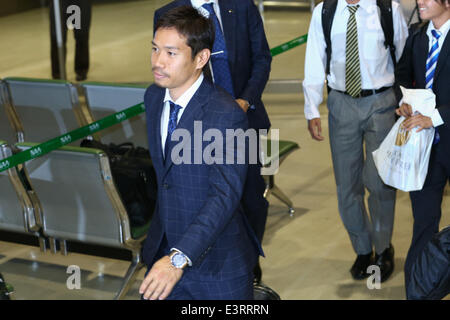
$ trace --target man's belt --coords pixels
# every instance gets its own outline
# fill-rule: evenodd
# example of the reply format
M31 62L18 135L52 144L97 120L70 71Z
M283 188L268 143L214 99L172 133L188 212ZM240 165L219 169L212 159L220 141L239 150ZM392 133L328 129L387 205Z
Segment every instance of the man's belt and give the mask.
M380 93L387 90L391 88L392 87L383 87L379 89L374 89L368 90L370 89L361 90L360 94L354 98L358 98L365 97ZM351 95L349 93L342 91L334 89L330 89L347 95Z

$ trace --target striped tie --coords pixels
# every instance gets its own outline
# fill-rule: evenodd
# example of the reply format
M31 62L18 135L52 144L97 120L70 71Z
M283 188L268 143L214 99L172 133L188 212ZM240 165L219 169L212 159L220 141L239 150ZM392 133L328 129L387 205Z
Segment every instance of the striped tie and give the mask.
M213 50L213 55L211 55L211 62L213 73L214 83L220 86L226 90L230 95L234 97L234 92L232 78L229 64L227 56L227 51L225 39L218 19L214 11L213 7L213 3L206 3L201 6L209 12L209 18L213 20L215 29L215 38L212 50Z
M361 91L361 81L360 66L358 46L358 39L357 26L356 21L355 14L359 7L359 5L355 6L347 6L350 12L350 14L347 26L346 41L346 69L345 80L346 92L353 97L358 97Z
M430 30L433 36L432 45L430 50L428 54L426 65L426 88L432 90L435 71L438 59L440 53L438 40L441 35L440 31ZM440 140L440 136L437 128L435 128L435 134L433 144L437 144Z
M170 113L169 118L167 135L165 143L165 150L164 148L165 159L167 158L168 148L168 146L170 142L172 133L176 129L178 117L178 113L182 107L170 101L169 100L170 106Z
M439 49L439 45L438 40L441 35L440 32L436 31L437 30L432 30L433 39L431 48L428 54L428 56L426 64L426 88L428 88L432 89L433 85L433 80L436 67L440 50Z

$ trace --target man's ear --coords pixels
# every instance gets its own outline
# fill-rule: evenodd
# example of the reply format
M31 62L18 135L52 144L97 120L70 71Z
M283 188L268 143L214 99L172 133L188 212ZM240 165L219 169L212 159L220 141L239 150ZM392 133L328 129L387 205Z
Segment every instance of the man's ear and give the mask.
M204 49L197 53L195 60L197 65L197 69L203 69L203 68L208 62L210 58L211 52L209 49Z

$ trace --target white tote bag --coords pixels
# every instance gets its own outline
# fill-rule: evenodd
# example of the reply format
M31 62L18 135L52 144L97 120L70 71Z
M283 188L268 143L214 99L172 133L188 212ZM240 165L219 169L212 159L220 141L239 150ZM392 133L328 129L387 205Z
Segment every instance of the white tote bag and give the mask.
M385 184L406 192L411 191L421 190L425 181L427 173L430 154L434 136L434 128L425 129L420 132L416 132L416 128L408 132L400 126L406 118L400 117L378 149L373 152L373 156L376 167L381 178Z
M397 121L378 149L373 152L373 156L376 167L381 178L385 184L406 192L411 191L421 190L425 181L428 169L429 159L435 131L433 127L417 132L417 127L408 132L401 126L405 118L401 117ZM401 88L403 93L403 102L410 104L414 112L419 112L426 116L430 116L435 107L435 97L431 90L419 89L407 89Z

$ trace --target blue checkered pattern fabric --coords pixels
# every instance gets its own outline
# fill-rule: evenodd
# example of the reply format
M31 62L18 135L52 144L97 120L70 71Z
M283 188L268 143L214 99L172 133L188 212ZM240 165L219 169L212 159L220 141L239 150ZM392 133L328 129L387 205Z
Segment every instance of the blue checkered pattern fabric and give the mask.
M258 253L263 254L260 244L246 218L240 204L248 166L238 163L239 153L247 149L237 143L239 138L232 134L227 134L228 129L245 131L248 127L247 116L235 103L230 95L214 86L206 77L201 86L192 98L177 125L176 129L185 130L193 139L185 139L179 144L169 143L168 154L174 154L174 159L168 157L164 162L161 151L161 141L159 133L161 127L162 103L166 89L153 85L147 90L144 97L148 127L149 150L156 173L158 186L157 205L143 250L143 258L149 269L161 254L167 254L171 248L177 248L190 258L193 263L192 267L187 268L183 276L192 281L214 282L220 286L216 289L198 288L202 297L226 290L233 294L226 297L238 296L236 291L242 292L238 285L228 288L225 283L229 280L250 275L256 263ZM213 129L224 137L223 145L217 146L214 153L203 152L212 143L207 139L196 142L194 134L200 120L203 133ZM211 158L220 154L226 159L235 160L213 163ZM196 164L196 151L200 150L200 159ZM177 162L182 157L191 160ZM182 144L183 148L175 149Z
M213 54L211 57L211 61L213 72L214 82L218 85L225 89L231 96L235 97L234 93L230 67L228 62L226 45L225 40L220 24L216 15L214 11L212 3L206 3L201 6L209 12L209 17L213 20L215 29L215 40L213 46Z
M168 144L171 138L171 136L177 125L177 121L178 113L181 108L182 107L176 104L171 101L169 101L170 105L170 113L169 117L168 128L167 137L165 143L165 158L167 158L167 156Z
M426 88L433 89L433 81L437 63L440 51L438 41L441 35L440 31L432 30L433 39L431 48L428 54L426 65ZM440 139L439 133L435 127L435 135L433 144L437 144Z

